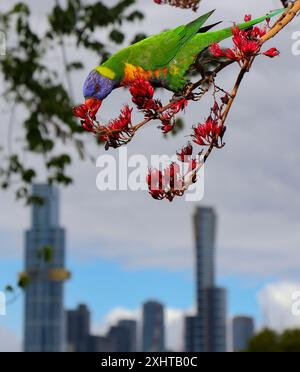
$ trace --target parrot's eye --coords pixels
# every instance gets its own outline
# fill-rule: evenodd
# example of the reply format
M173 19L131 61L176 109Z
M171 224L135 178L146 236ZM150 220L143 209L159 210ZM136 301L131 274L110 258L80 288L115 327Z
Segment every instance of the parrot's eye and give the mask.
M100 86L101 85L97 84L95 86L95 92L99 92L100 90Z

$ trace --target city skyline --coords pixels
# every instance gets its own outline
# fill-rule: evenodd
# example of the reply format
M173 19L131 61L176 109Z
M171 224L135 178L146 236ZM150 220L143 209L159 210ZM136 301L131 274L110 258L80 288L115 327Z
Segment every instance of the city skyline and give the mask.
M201 316L187 316L188 310L183 310L182 316L186 316L186 327L194 327L192 334L195 339L189 346L190 341L182 336L182 343L186 342L187 351L222 351L227 350L225 343L226 336L225 325L226 290L216 287L215 258L215 249L217 218L214 208L210 207L197 207L193 218L195 235L196 257L196 278L197 308L199 313L216 314L216 320L224 319L216 327L213 319L203 315L203 322L201 326ZM138 323L142 333L142 343L138 345L139 350L154 350L157 342L157 350L167 350L165 345L164 306L157 301L149 299L140 307L144 309L143 320L139 322L138 319L120 319L110 326L109 330L96 335L91 333L91 327L90 312L86 305L79 305L77 309L66 311L67 319L67 324L78 324L78 339L83 344L74 344L64 341L60 347L61 351L65 350L72 351L108 351L112 350L129 351L124 345L129 345L129 334L121 335L134 324L136 329ZM34 185L34 194L44 199L43 205L33 205L31 214L32 228L26 232L26 273L34 276L39 273L32 272L32 266L38 267L41 263L37 253L38 249L46 245L53 245L56 259L52 265L42 262L42 267L39 267L39 271L46 274L54 269L60 271L59 276L63 274L64 280L68 278L69 274L64 268L64 251L65 231L59 227L59 193L58 189L42 184ZM154 309L158 307L161 315L157 318L150 315L150 334L145 337L145 323L145 311L148 307ZM207 331L207 344L199 344L199 332L204 335ZM214 331L219 338L221 327L224 341L214 341ZM35 348L28 346L30 343L25 337L24 342L25 350L30 350ZM131 348L137 347L138 334L133 343ZM37 275L37 284L33 283L33 287L42 285ZM86 337L82 334L79 324L82 324ZM62 325L62 329L68 333L68 328ZM62 287L62 283L56 282L55 285ZM25 298L30 298L31 289ZM214 302L218 303L220 307L215 308ZM52 348L44 345L41 349ZM58 240L56 229L60 234ZM162 325L157 324L159 318ZM81 320L82 315L86 326ZM149 314L156 310L150 310ZM61 305L64 300L60 300ZM148 346L146 340L149 339ZM35 333L31 331L26 333Z
M91 312L86 304L79 304L77 308L72 310L65 310L64 303L63 281L69 277L69 273L65 269L65 230L60 227L60 205L59 190L55 187L44 184L37 184L33 186L33 195L41 199L41 203L33 204L31 210L31 229L26 231L25 238L25 271L23 275L27 275L31 281L25 292L25 322L24 351L51 351L98 352L108 351L123 352L143 351L148 352L163 352L167 350L165 342L165 309L163 304L153 299L142 303L142 320L139 326L139 334L137 320L129 319L120 319L117 324L111 326L105 335L95 335L91 333ZM226 326L227 320L227 298L226 289L215 287L216 279L215 263L217 228L217 211L211 207L196 207L193 220L195 240L195 279L197 311L195 315L186 317L184 335L185 351L192 352L221 352L228 351ZM233 349L237 351L242 349L250 338L250 331L249 318L233 318ZM39 256L40 250L46 247L52 252L50 261L42 260ZM252 325L252 337L254 333L254 325Z
M226 294L222 288L215 287L215 265L214 263L217 219L215 210L210 207L196 207L193 222L194 220L195 241L197 262L196 267L196 282L198 311L203 312L207 303L207 310L209 314L215 313L214 305L215 297L218 303L226 302ZM38 249L46 245L52 245L54 240L54 249L58 241L61 241L60 252L57 257L61 258L53 263L52 268L58 268L62 269L64 266L64 248L63 251L65 231L59 227L59 195L58 190L47 185L39 184L34 186L35 195L39 196L45 199L43 205L33 205L31 215L32 229L27 232L27 242L34 241L34 248L32 243L27 243L27 253L30 246L31 255L26 255L27 259L26 272L33 275L32 268L33 263L40 265L37 253ZM105 333L101 332L97 336L90 331L91 327L90 315L88 315L88 337L86 345L80 350L75 348L78 351L107 351L118 348L113 340L122 332L122 326L134 323L138 324L138 319L124 319L120 318L115 324L111 324L109 331ZM197 327L199 330L199 319L195 320L195 316L187 316L186 318L190 325L194 327L195 337L197 340ZM209 335L211 346L199 345L191 345L191 351L199 351L199 349L215 349L214 343ZM166 348L164 344L165 332L164 322L162 317L162 338L160 350L165 350ZM164 312L163 308L158 301L148 300L142 305L153 304L162 308L162 315ZM44 262L40 271L45 272L51 268ZM68 344L64 344L63 349L74 351L74 348ZM84 305L79 305L78 310L70 310L66 312L70 314L80 310ZM123 346L119 346L119 351L125 351L124 346L129 342L123 341ZM161 336L156 333L157 329L152 335L152 340ZM68 277L69 273L63 269L58 275L64 274ZM56 239L56 228L60 233L60 239ZM225 305L222 305L219 310L222 314ZM145 350L145 346L139 345L140 350ZM182 315L187 314L189 310L185 309ZM221 351L225 346L219 346ZM203 324L203 331L207 325ZM140 323L141 330L143 322ZM39 240L40 235L43 239ZM48 231L46 234L42 231ZM220 331L216 332L220 335ZM45 234L47 238L45 241ZM190 342L185 340L186 343Z

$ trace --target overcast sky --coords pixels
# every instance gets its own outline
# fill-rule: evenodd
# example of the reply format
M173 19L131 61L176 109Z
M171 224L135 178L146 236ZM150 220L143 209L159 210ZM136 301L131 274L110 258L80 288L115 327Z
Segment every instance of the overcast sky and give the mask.
M95 186L97 171L95 164L77 161L72 167L75 184L62 192L62 225L68 229L68 249L73 258L88 262L100 257L114 261L127 270L155 269L192 272L193 262L193 239L191 219L194 208L198 205L212 205L218 210L218 277L234 276L246 278L251 282L271 280L300 282L299 272L300 262L299 248L300 244L299 221L300 200L299 187L300 136L299 117L299 57L292 54L292 34L300 28L298 20L268 44L281 49L281 56L273 60L261 57L257 59L250 73L245 78L228 120L225 149L213 153L206 166L205 173L205 198L199 204L178 200L172 203L154 201L144 192L99 192ZM208 103L190 104L185 116L187 130L173 139L165 140L155 125L140 131L128 148L128 154L172 154L186 142L185 136L191 132L190 127L203 119L209 111ZM4 260L16 260L22 257L22 231L29 226L28 212L22 205L15 202L13 194L0 192L1 213L0 218L0 232L1 236L0 257ZM280 0L229 0L203 0L199 14L217 8L211 22L223 20L226 27L233 21L241 21L247 12L259 17L272 9L280 7ZM150 35L189 21L197 16L191 11L182 11L165 6L159 7L150 0L140 0L146 19L142 22L128 27L130 33L145 30ZM116 117L122 103L128 102L129 96L122 91L117 91L104 103L100 114L105 118ZM80 56L85 59L86 68L74 81L77 102L81 100L81 85L89 70L97 64L96 55ZM53 1L27 1L34 6L33 21L36 27L43 27L45 13ZM237 72L236 68L230 68L220 77L219 84L229 89ZM5 145L7 130L7 104L2 105L3 140ZM105 150L91 146L92 153L96 158ZM6 0L0 4L0 11L12 2ZM54 51L53 61L60 59L59 51ZM18 116L15 125L20 125L22 120ZM68 50L70 56L74 55L74 50ZM170 96L162 95L165 100ZM117 154L113 149L110 154ZM92 142L88 136L87 141Z

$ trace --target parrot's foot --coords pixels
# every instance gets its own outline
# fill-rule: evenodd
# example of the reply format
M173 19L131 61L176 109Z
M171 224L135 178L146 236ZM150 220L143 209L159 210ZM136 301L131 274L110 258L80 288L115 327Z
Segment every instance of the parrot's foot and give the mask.
M182 95L185 98L189 97L191 95L194 88L194 84L190 82L191 83L186 84L186 85L183 90Z
M182 91L175 93L172 98L172 101L178 101L182 99L193 99L193 94L192 92L194 89L195 88L193 83L189 83L187 84L186 84L182 90Z

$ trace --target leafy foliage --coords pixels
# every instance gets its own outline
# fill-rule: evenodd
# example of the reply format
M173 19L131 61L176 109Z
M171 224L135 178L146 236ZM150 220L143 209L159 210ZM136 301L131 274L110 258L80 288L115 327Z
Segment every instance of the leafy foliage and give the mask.
M30 22L31 12L28 6L22 2L15 4L6 14L0 14L0 28L4 30L9 37L8 42L10 46L6 56L0 58L0 71L4 82L2 96L8 103L12 104L10 125L12 128L15 117L16 107L25 112L21 142L23 148L22 153L8 149L2 152L0 171L0 187L4 189L14 186L17 199L24 199L28 203L36 201L34 196L30 195L30 186L38 177L38 170L31 166L27 166L23 159L24 151L42 158L49 183L68 185L72 182L72 178L67 173L67 168L72 162L71 152L75 149L81 159L86 158L86 150L82 139L83 131L73 116L71 108L73 104L72 90L70 72L84 68L84 60L66 61L65 41L72 43L75 47L94 52L100 57L100 63L110 56L109 49L107 44L97 38L98 30L110 29L109 40L116 44L122 43L126 37L121 28L127 23L142 19L144 14L130 7L135 4L135 0L120 0L115 6L107 6L101 1L86 5L84 1L78 0L67 0L64 8L58 1L48 16L47 27L46 31L42 34L33 29ZM65 65L49 64L49 58L57 46L61 46ZM65 70L69 85L65 86L58 76L60 70ZM61 147L69 145L70 154L61 151ZM138 34L136 38L143 38L143 34Z
M300 352L300 329L291 330L287 330L280 334L268 329L265 329L255 336L250 340L248 349L245 351L250 352Z

